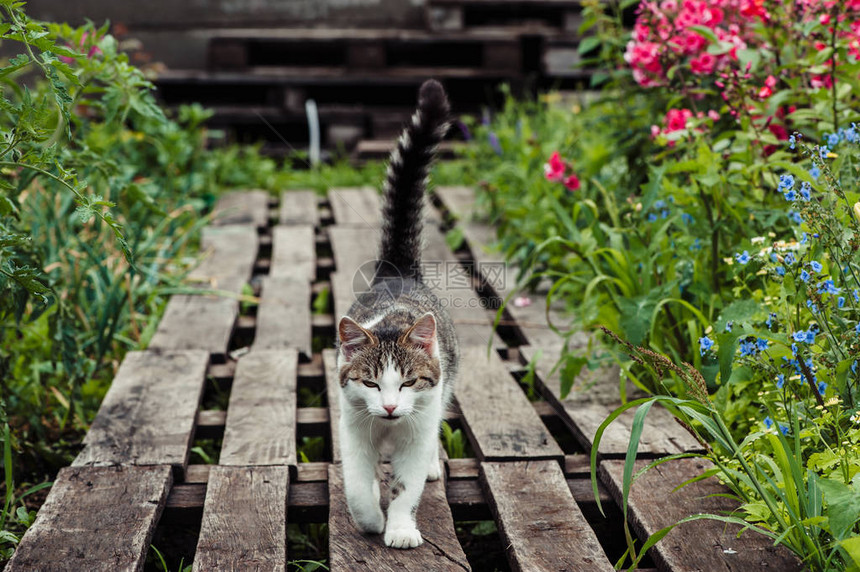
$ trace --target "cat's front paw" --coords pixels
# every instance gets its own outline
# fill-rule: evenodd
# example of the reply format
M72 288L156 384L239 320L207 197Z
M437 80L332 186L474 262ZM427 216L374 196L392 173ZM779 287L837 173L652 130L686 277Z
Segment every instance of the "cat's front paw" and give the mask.
M436 460L430 464L426 481L434 481L438 480L441 476L441 465L438 460Z
M423 539L420 533L416 527L411 527L389 528L385 530L384 541L387 547L402 549L414 548L423 543Z
M381 510L378 509L379 512L367 514L352 514L358 528L365 533L376 534L382 533L385 527L385 517Z

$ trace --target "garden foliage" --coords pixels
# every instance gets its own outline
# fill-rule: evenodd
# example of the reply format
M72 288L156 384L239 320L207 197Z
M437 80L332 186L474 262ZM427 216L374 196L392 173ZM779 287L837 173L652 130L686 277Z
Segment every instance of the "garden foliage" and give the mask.
M0 41L19 52L0 66L0 301L0 437L3 443L3 511L0 515L0 563L10 555L21 531L31 523L34 513L25 506L26 494L39 488L73 458L125 352L148 344L169 294L183 291L182 276L193 263L198 230L207 222L206 214L222 189L232 187L282 189L296 184L320 188L331 175L363 184L380 170L378 165L360 173L338 168L298 176L248 148L228 147L207 150L207 131L201 126L211 113L195 105L181 107L169 116L155 101L152 85L143 72L130 63L121 41L109 34L107 25L79 27L31 21L23 11L23 3L1 0L0 5Z
M495 117L472 127L477 144L468 150L488 218L500 228L500 244L509 259L524 267L523 279L533 284L549 276L554 282L549 298L565 300L576 319L575 329L605 327L632 345L610 344L607 351L637 387L656 396L624 407L641 406L640 423L654 399L664 403L707 443L718 473L741 502L741 510L730 518L756 528L796 552L814 570L847 569L857 557L858 424L858 383L860 242L857 128L860 85L860 2L754 0L621 2L636 22L629 31L611 4L588 0L584 4L582 52L587 62L600 65L592 81L601 91L593 97L563 100L551 94L539 102L510 103ZM561 367L563 386L569 388L576 368ZM561 359L573 364L582 357L570 352Z

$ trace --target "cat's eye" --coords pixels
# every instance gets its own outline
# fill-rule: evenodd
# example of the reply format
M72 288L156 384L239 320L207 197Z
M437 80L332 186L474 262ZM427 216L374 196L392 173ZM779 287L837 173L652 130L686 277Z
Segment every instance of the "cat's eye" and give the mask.
M412 380L408 380L402 383L401 387L412 387L417 381L417 379L410 379Z
M379 388L379 385L376 383L364 380L362 380L362 382L366 387L371 388Z

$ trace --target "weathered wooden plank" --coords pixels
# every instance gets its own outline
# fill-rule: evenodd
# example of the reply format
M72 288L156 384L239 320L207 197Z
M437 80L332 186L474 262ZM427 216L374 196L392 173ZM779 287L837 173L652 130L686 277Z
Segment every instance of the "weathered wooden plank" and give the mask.
M352 277L359 268L368 265L372 271L371 263L375 262L379 240L379 230L367 227L355 227L335 225L328 229L337 272Z
M158 327L149 344L149 349L170 351L174 349L185 350L200 349L218 356L226 355L239 312L239 303L237 299L204 295L173 295L170 299Z
M148 467L119 466L115 467L66 467L60 470L52 488L34 523L26 533L5 570L11 572L42 570L139 571L143 569L153 532L164 506L172 481L172 473L169 465Z
M738 538L739 526L715 521L703 520L683 524L673 530L651 550L652 557L660 570L724 572L736 571L775 570L790 572L804 569L787 549L774 547L768 538L748 531ZM703 459L692 458L669 461L653 468L637 479L631 488L628 505L631 522L639 537L643 539L662 528L693 514L704 513L722 514L737 510L737 503L717 495L729 492L713 478L691 484L675 490L679 485L711 468L711 463ZM624 462L606 460L599 465L600 477L618 503L621 501L622 480ZM647 461L637 461L636 471L645 465Z
M377 572L411 570L431 570L435 571L452 570L472 570L457 539L450 510L445 493L445 486L442 479L426 483L417 514L418 527L424 539L424 543L414 549L400 550L387 548L384 544L382 535L366 535L357 529L350 517L343 488L343 479L340 465L333 464L329 466L329 544L330 564L331 570L370 570Z
M434 191L451 214L458 218L457 227L461 229L475 264L475 271L480 274L485 282L500 298L505 299L510 296L505 312L515 321L518 328L532 346L559 345L561 338L549 327L549 321L562 329L571 319L564 313L563 301L556 301L550 306L548 319L546 304L549 285L545 285L536 292L518 291L516 280L519 271L517 267L505 262L503 257L494 246L497 242L495 229L481 218L476 205L474 190L470 187L439 187Z
M494 332L492 325L495 311L489 313L488 309L495 310L492 299L478 296L474 289L470 271L462 265L449 249L442 233L433 225L427 225L424 232L425 240L425 248L422 255L421 268L424 281L439 299L441 305L447 309L455 325L461 347L474 346L486 348L491 339L494 347L501 347L505 345Z
M316 278L316 264L314 227L309 225L294 225L290 226L276 226L273 231L272 260L270 271L270 276L285 276L312 281Z
M576 504L558 463L554 461L520 461L504 463L481 463L481 482L499 528L512 570L569 570L610 571L614 570L591 527Z
M309 358L312 354L311 297L310 284L307 280L298 278L268 276L263 278L261 296L257 316L256 332L253 345L255 349L269 350L295 348Z
M270 196L266 190L242 190L227 192L219 198L213 210L212 224L217 226L234 225L249 225L259 228L264 228L268 226L269 218L269 209L268 205Z
M286 571L287 503L290 477L286 467L233 467L213 466L210 472L205 501L202 524L193 567L195 571L227 570Z
M342 226L355 226L365 228L378 228L381 223L381 204L379 195L375 189L368 187L360 188L331 188L328 194L334 218L336 224Z
M327 396L330 424L330 442L333 462L338 463L341 461L340 443L339 436L340 400L340 387L338 379L336 364L336 350L332 349L324 349L322 353L326 383Z
M219 227L211 226L203 228L201 236L201 252L203 257L199 265L189 273L189 279L204 288L226 290L239 294L245 282L251 277L259 246L259 241L256 229L250 225L228 225Z
M379 238L377 230L365 227L332 226L328 228L337 271L330 276L336 321L345 315L356 298L354 283L360 288L368 287L373 277L376 262L376 250Z
M232 466L277 465L288 465L295 471L296 462L296 411L297 353L294 349L270 350L255 349L240 358L231 391L219 464Z
M616 365L590 372L586 367L576 380L570 393L565 399L561 399L561 385L559 373L548 375L559 358L561 348L543 347L536 368L536 385L586 451L590 450L598 427L620 403L618 394L619 372ZM683 452L701 450L701 445L685 430L675 422L671 414L659 405L655 405L648 414L640 440L639 453L659 456ZM617 456L626 455L635 409L631 409L616 419L603 434L599 446L600 455ZM536 358L537 349L524 345L519 351L527 363ZM636 395L635 388L628 384L628 398Z
M169 464L182 469L187 465L197 411L202 395L209 354L202 350L155 352L129 352L122 363L83 442L85 446L74 462L75 466L124 464L143 465Z
M494 351L488 357L486 348L468 347L461 351L460 373L455 390L455 395L465 422L465 430L469 435L477 456L482 460L548 459L561 460L564 455L518 385Z
M319 226L319 216L317 208L318 200L317 194L311 190L294 190L290 191L284 191L281 195L279 214L279 225L309 225L313 227Z

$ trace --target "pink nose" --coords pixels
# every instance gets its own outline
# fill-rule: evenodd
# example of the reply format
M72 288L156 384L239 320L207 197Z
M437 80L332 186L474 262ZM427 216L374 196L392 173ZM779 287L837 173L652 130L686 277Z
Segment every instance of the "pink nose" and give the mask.
M395 405L383 405L383 407L387 412L389 415L393 415L393 413L397 406Z

